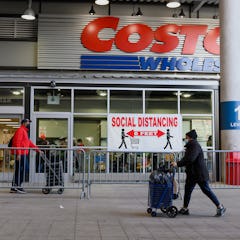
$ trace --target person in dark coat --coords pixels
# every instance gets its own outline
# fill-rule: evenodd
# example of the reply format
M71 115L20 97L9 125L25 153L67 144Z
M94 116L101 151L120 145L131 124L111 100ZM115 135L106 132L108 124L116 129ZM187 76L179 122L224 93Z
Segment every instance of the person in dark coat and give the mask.
M171 163L174 166L181 167L185 167L186 176L185 187L184 197L183 208L180 209L179 213L185 215L189 215L189 211L188 207L191 197L192 192L197 184L198 184L203 193L215 204L217 208L217 212L216 216L223 216L226 210L222 204L221 204L216 196L210 188L208 183L209 179L209 174L206 165L204 161L204 157L202 149L200 145L197 140L197 134L195 130L191 130L190 132L186 133L186 142L185 148L186 148L184 157L180 161Z

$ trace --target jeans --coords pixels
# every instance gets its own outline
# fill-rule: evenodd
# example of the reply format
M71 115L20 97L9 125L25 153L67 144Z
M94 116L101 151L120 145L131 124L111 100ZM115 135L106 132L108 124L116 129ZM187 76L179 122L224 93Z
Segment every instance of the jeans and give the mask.
M196 185L197 184L198 184L201 190L216 206L217 208L220 204L220 203L218 199L214 193L212 191L209 186L208 181L198 182L190 181L186 181L185 185L184 202L184 207L187 208L189 204L191 197L192 192Z
M15 156L15 171L14 173L12 185L20 187L25 177L26 173L27 172L29 167L28 164L28 155L21 155L20 160L16 160L17 156Z

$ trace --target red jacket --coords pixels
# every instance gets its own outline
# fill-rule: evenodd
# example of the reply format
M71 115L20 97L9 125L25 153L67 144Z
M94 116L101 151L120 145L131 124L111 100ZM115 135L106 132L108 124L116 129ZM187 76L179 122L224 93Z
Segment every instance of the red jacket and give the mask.
M15 134L13 138L12 147L15 148L21 148L19 149L12 149L12 154L23 155L25 155L29 153L29 149L20 149L23 148L36 148L38 147L34 144L32 142L29 138L28 136L28 132L29 130L23 125L21 125L19 129L15 132Z

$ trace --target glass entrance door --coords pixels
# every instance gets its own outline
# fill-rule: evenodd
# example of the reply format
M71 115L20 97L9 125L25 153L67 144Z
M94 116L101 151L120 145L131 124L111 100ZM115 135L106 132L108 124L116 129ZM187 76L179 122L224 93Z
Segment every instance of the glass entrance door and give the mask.
M44 115L45 114L40 114L32 118L33 122L32 125L35 130L31 131L32 135L32 139L38 146L48 150L44 150L46 158L49 158L48 152L49 153L48 149L55 153L55 161L61 160L63 164L63 172L66 174L71 172L72 170L70 162L72 158L70 152L66 150L71 147L70 138L71 140L70 116L67 114L62 114L59 116L55 114L53 115L48 114ZM44 169L46 169L45 160L36 153L31 154L36 155L31 158L36 160L32 161L31 171L32 181L36 180L36 175L44 175Z
M21 115L12 115L0 114L0 180L12 181L12 174L14 170L14 159L12 155L11 154L10 150L6 149L11 138L14 134L17 129L19 128L21 119Z

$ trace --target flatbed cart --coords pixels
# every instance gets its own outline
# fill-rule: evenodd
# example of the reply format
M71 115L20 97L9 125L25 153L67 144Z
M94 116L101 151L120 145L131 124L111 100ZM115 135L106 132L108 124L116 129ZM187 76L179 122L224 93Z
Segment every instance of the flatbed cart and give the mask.
M57 192L58 194L62 194L64 191L64 187L63 168L63 164L62 160L54 158L54 156L50 157L50 159L44 154L41 156L45 163L45 167L46 183L46 187L41 189L44 194L49 194L53 188L53 187L57 187L58 188Z
M159 209L169 217L172 218L176 217L178 213L178 209L172 204L173 202L173 184L175 172L173 169L173 171L163 172L160 173L161 176L159 182L155 183L149 181L148 198L148 204L149 208L147 209L147 213L151 214L152 218L157 216L157 210Z

